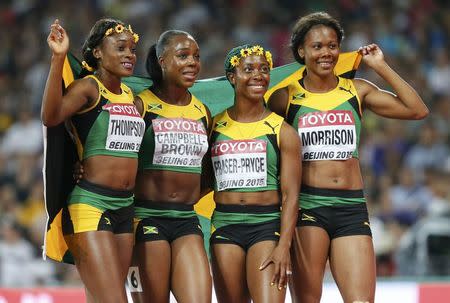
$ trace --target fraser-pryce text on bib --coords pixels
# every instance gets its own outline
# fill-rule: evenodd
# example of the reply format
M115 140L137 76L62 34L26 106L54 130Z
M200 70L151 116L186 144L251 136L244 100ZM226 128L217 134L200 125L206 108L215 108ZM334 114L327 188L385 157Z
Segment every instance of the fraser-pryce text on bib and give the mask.
M208 148L208 140L206 131L203 124L199 121L185 118L159 118L153 120L152 125L155 136L155 145L153 161L154 165L178 166L189 167L201 167L202 163L202 159Z
M145 130L145 123L134 105L130 104L111 103L103 106L103 110L109 111L109 118L108 133L105 147L107 150L118 151L125 151L138 152L140 147Z
M356 148L357 138L355 127L355 121L351 111L345 110L331 110L329 111L308 113L299 117L298 126L298 131L302 144L302 161L329 160L345 160L351 158Z
M217 183L218 191L235 188L265 187L267 184L267 155L266 157L267 142L263 140L252 139L250 140L235 140L219 141L214 144L211 149L212 163Z

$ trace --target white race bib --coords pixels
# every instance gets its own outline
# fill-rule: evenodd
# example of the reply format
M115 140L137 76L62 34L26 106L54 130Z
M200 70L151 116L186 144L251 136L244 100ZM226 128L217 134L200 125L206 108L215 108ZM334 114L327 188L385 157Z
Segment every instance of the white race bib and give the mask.
M250 140L240 140L218 141L212 146L211 151L212 163L219 192L220 191L232 188L240 188L263 187L267 186L267 142L263 140L254 139Z
M107 136L105 148L108 150L117 151L138 152L140 147L145 130L145 123L134 104L123 104L115 103L113 104L107 104L103 106L103 110L109 111L108 135Z
M155 145L153 161L153 165L174 166L179 166L195 168L201 167L203 157L207 151L208 147L208 139L206 131L203 124L199 121L190 119L180 118L159 118L153 120L152 124L155 138Z
M299 117L298 124L298 131L302 144L302 161L332 160L345 160L351 158L353 153L356 149L357 139L357 135L355 127L355 121L352 112L347 110L333 110L324 112L313 112Z

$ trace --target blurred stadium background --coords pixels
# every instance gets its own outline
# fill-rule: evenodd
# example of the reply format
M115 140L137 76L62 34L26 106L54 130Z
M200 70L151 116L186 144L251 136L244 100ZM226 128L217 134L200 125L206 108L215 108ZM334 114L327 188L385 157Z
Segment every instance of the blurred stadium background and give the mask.
M148 47L155 42L160 33L167 29L181 29L192 33L200 45L203 65L200 79L223 75L223 61L228 50L238 44L256 42L272 50L276 67L293 61L288 47L291 27L299 16L318 10L325 10L340 20L346 31L342 51L356 50L359 46L374 42L380 45L388 61L420 94L432 112L425 120L411 122L383 119L366 112L360 152L377 258L377 302L450 302L450 58L449 54L450 2L446 0L317 0L313 1L261 0L91 0L64 1L54 0L1 0L0 5L0 284L0 302L79 302L82 285L74 267L42 260L41 255L46 216L43 203L42 164L42 131L39 116L41 98L48 70L50 54L46 41L49 25L58 17L70 35L71 51L79 57L82 44L94 22L102 16L114 16L130 24L140 36L136 74L145 76L144 63ZM362 66L356 74L388 89L377 75ZM323 302L340 302L336 287L326 283ZM332 277L328 271L326 280L331 283Z

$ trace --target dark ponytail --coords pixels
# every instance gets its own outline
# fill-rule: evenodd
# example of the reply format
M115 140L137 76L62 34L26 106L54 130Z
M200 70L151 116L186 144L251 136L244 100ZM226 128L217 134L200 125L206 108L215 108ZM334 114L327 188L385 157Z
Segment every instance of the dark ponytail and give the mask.
M148 51L146 62L146 70L155 85L159 85L163 82L163 78L162 69L159 62L159 58L163 55L166 49L173 37L182 35L191 37L191 35L185 31L175 30L169 30L162 33L158 39L157 43L151 46Z
M156 44L154 44L149 48L146 63L146 70L148 74L152 80L154 84L159 85L161 84L163 78L162 74L162 70L156 53Z

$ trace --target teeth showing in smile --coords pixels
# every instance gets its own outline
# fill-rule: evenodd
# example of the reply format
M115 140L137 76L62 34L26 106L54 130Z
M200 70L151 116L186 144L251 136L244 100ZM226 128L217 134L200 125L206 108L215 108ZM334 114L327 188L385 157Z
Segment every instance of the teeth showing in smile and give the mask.
M332 64L332 62L319 62L319 65L323 67L330 67Z
M132 68L133 66L133 64L129 63L122 63L122 65L126 68Z

